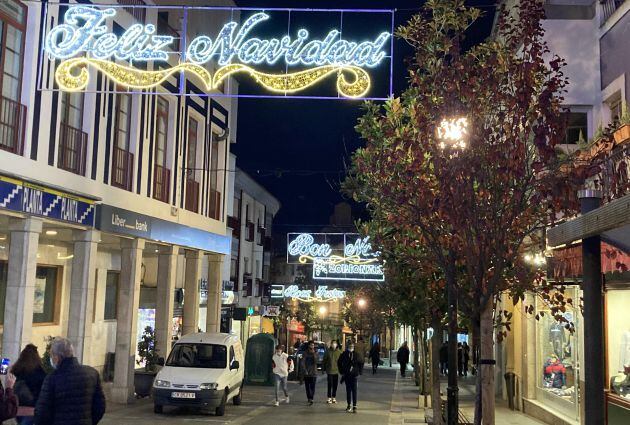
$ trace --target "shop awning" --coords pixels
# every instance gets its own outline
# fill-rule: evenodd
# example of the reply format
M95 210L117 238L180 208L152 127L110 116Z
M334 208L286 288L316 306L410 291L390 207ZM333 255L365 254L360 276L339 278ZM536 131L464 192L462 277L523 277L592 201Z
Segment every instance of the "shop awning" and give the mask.
M551 262L551 277L556 280L560 280L568 278L580 278L583 272L582 253L582 244L577 244L572 246L561 248L555 250ZM622 249L602 241L601 244L601 253L602 273L609 273L622 271L623 265L630 265L630 256L628 252Z

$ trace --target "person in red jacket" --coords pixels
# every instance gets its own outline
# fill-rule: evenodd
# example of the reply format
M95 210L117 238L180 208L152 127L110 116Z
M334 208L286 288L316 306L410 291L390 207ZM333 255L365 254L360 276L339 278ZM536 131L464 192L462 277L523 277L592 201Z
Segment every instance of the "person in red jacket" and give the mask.
M4 421L16 417L18 408L18 404L17 399L13 392L13 387L15 383L16 378L12 373L8 373L6 380L6 390L0 382L0 424Z

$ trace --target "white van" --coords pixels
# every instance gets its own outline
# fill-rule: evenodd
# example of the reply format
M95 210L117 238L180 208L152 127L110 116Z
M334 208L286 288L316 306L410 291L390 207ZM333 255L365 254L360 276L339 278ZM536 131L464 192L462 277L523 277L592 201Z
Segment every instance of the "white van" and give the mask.
M240 341L236 335L220 333L195 333L186 335L177 341L164 364L164 359L159 359L163 366L155 379L153 385L154 413L162 413L164 406L179 406L198 407L205 410L214 409L217 416L223 416L227 402L231 399L235 405L241 405L242 387L244 379L244 359L242 346Z

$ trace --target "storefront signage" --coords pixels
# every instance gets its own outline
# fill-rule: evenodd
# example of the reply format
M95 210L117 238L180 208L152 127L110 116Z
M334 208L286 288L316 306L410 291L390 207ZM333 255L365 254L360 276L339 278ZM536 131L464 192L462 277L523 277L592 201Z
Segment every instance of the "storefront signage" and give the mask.
M263 306L262 316L269 317L276 317L280 315L280 306Z
M346 291L338 289L331 289L327 286L318 286L314 293L312 289L302 289L297 285L290 285L285 287L284 285L272 285L272 293L271 298L279 298L294 299L305 302L330 302L339 300L346 297Z
M379 257L379 252L373 250L369 237L364 237L358 234L312 233L288 233L287 263L292 264L313 264L313 279L327 280L384 281L383 266Z
M332 28L321 37L313 37L306 28L291 29L291 9L266 9L262 11L234 8L228 9L242 16L240 22L231 17L213 34L199 34L187 40L185 35L196 32L187 30L189 14L206 15L211 22L218 16L225 16L226 8L198 7L173 7L181 17L181 31L172 30L168 33L159 33L154 23L136 23L127 27L125 31L112 32L112 22L117 21L118 8L112 7L79 5L68 7L62 18L57 18L61 23L52 27L45 36L44 50L50 59L60 60L54 75L58 86L65 91L85 90L89 83L89 68L102 72L119 86L137 89L147 89L158 86L174 74L182 72L195 76L207 91L218 88L232 74L245 74L264 89L283 95L298 93L328 78L336 77L337 96L349 98L364 98L368 93L372 83L371 69L383 65L390 73L389 95L391 91L391 68L393 12L389 10L320 10L316 11L339 15L338 22L347 24L345 28ZM347 38L345 34L352 34L348 20L343 20L344 13L381 15L380 23L366 40ZM270 25L276 25L280 19L288 21L279 37L260 35L268 34ZM167 65L147 67L146 62L163 63ZM304 14L311 11L294 9L295 13ZM168 63L175 57L180 57L177 64ZM121 60L133 65L122 65ZM145 63L136 67L133 63ZM216 68L213 75L210 68Z
M17 179L0 176L0 207L11 210L81 225L94 226L95 208L94 201L42 186L33 184Z
M101 231L134 236L206 251L224 254L230 254L230 240L227 236L219 235L176 223L141 214L131 211L103 204L97 206L96 227Z

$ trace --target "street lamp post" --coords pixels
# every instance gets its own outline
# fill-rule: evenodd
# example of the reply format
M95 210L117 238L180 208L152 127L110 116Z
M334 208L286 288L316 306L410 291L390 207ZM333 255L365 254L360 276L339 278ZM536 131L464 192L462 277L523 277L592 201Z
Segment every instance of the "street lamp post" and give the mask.
M452 276L447 276L448 333L448 375L447 398L447 425L458 425L458 364L457 347L458 325L458 292L454 276L455 270L451 271ZM462 150L466 148L467 144L466 138L468 134L468 121L466 117L459 116L443 118L436 129L436 135L439 141L439 147L443 149Z

